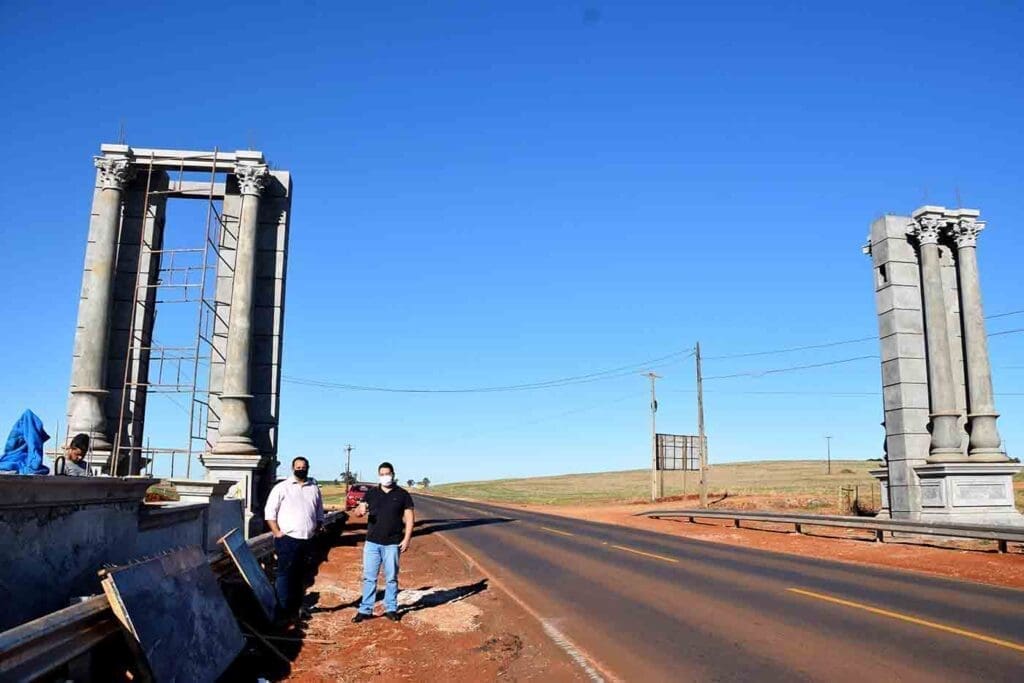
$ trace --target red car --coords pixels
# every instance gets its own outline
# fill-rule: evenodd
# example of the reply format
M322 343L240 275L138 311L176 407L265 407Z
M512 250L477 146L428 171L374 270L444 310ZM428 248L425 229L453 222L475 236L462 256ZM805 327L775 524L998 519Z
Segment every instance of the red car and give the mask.
M349 487L346 497L345 509L348 510L354 509L358 504L362 502L367 492L370 488L370 485L364 484L354 484Z

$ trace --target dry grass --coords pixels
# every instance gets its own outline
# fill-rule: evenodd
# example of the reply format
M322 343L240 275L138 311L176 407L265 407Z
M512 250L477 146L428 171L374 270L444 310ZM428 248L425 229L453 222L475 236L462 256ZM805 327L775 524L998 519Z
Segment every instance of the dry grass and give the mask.
M649 471L643 470L626 471L445 484L431 487L432 491L442 495L499 502L567 505L584 504L638 502L647 500L650 489ZM713 494L751 495L815 496L834 501L840 486L860 486L863 497L878 483L868 472L881 466L878 461L832 461L832 475L826 474L825 463L818 461L767 461L711 465L709 476L709 489ZM673 472L674 479L667 480L665 496L674 496L683 494L681 477ZM687 475L686 493L697 492L697 474L690 471Z
M346 486L341 484L324 484L321 488L325 506L344 506L346 495Z
M149 487L146 492L145 499L148 502L175 502L179 500L179 496L177 491L173 485L169 481L163 480Z

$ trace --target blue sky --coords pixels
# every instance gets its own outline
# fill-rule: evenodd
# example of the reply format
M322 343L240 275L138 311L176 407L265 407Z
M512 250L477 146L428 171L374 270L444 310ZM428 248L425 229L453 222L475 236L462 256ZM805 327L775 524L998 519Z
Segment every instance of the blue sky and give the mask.
M1 274L5 325L0 423L31 407L50 424L63 416L93 174L91 156L125 124L128 144L144 147L232 150L255 146L295 178L284 365L288 376L362 385L435 388L508 385L590 373L669 354L702 341L708 377L877 355L876 340L801 352L714 361L711 357L870 337L876 333L870 264L860 251L870 222L883 212L906 213L925 202L978 207L989 222L978 251L988 314L1024 310L1020 272L1024 204L1021 200L1024 7L1011 3L595 2L210 3L191 13L186 6L2 2L0 33L6 107L0 108L0 147L8 169L0 191L5 268ZM341 471L341 446L354 443L354 468L369 473L380 459L394 460L400 476L449 480L643 467L649 461L647 380L639 374L535 392L418 395L338 391L287 382L282 397L281 458L307 454L321 478ZM877 361L868 359L775 375L708 380L706 401L711 461L823 457L825 434L832 434L834 457L867 458L881 454L881 402ZM1006 334L990 341L1001 428L1012 456L1024 446L1024 334ZM659 367L659 430L685 433L695 429L692 360ZM152 423L153 439L180 440L182 412L166 403ZM990 332L1024 327L1024 314L989 320Z

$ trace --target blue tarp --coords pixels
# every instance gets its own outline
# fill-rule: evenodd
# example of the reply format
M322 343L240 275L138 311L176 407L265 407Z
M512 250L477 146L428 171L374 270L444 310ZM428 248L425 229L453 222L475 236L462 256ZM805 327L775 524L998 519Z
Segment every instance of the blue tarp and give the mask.
M17 421L8 436L3 455L0 459L0 471L15 471L19 474L26 475L45 475L49 473L49 468L43 465L43 444L50 438L44 429L42 420L30 410L26 410Z

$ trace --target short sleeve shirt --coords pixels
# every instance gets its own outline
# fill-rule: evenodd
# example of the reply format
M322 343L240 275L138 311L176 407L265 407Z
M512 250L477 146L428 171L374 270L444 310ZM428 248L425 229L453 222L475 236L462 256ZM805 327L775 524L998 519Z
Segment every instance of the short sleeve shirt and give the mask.
M381 545L396 545L401 543L404 537L404 526L403 517L405 510L414 508L413 500L408 491L398 486L393 487L389 492L385 492L381 487L377 486L367 491L364 498L368 508L368 521L367 540Z

